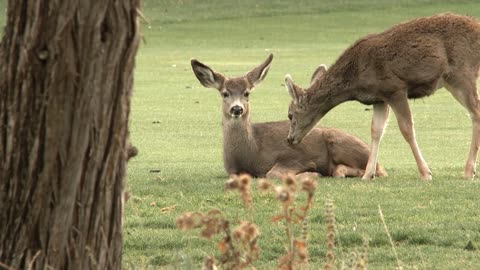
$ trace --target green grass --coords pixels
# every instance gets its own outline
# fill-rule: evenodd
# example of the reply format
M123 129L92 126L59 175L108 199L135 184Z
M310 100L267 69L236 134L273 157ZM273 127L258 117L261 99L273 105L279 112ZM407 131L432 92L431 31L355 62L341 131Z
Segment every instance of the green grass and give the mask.
M285 119L290 98L282 84L284 75L289 72L299 84L305 85L316 66L321 63L331 64L347 46L365 34L381 31L396 23L420 16L449 11L467 14L479 14L480 6L472 1L398 1L394 5L389 1L339 1L335 4L324 1L302 0L293 2L281 1L171 1L158 2L145 1L145 15L148 20L143 29L146 42L142 46L137 57L136 88L132 106L131 137L141 154L129 163L128 185L133 195L126 208L124 256L125 266L140 265L163 269L179 269L188 257L197 270L204 256L217 253L215 245L201 238L194 232L182 233L175 228L175 217L186 211L207 211L212 208L222 209L234 222L247 217L236 194L224 193L223 186L227 176L222 164L221 99L215 90L202 88L191 71L189 59L195 57L229 76L238 76L264 60L270 51L276 54L269 75L251 96L254 122ZM463 249L469 241L480 247L479 181L466 181L461 178L471 136L470 121L463 108L443 89L432 97L412 102L419 144L434 174L433 183L420 182L415 162L408 146L399 132L393 114L381 147L380 160L391 176L371 182L363 182L359 179L320 179L315 207L310 216L310 242L311 270L323 267L326 251L326 234L323 205L327 198L334 199L337 222L337 241L345 255L362 245L362 237L370 238L369 269L391 269L397 265L378 213L378 204L382 207L386 222L394 240L400 261L405 269L476 269L480 263L480 252ZM280 210L274 198L254 191L254 221L261 226L261 256L257 269L274 269L278 258L284 253L286 240L281 226L271 225L270 218ZM322 121L322 125L338 127L369 141L371 111L359 103L351 102L337 107ZM162 212L161 208L175 206L173 211ZM148 173L153 169L160 169L161 173Z
M215 244L202 239L194 232L182 233L175 228L175 217L186 211L207 211L212 208L222 209L234 222L247 217L236 194L224 193L223 186L227 176L222 163L221 99L215 90L203 88L192 74L189 59L196 58L229 76L241 75L265 59L270 51L276 55L267 79L252 93L253 121L285 120L290 97L282 84L284 75L289 72L299 84L305 85L316 66L321 63L331 64L348 45L366 34L381 31L396 23L416 17L451 11L467 14L480 14L480 5L470 1L405 1L341 1L334 2L306 0L289 1L215 1L171 1L145 1L145 15L149 23L144 23L145 41L137 57L136 88L132 106L131 137L141 154L129 163L128 185L134 197L127 203L124 252L125 265L149 265L154 268L179 269L187 257L197 270L206 254L216 254ZM391 176L371 182L363 182L359 179L321 179L313 211L310 216L310 243L311 269L323 268L326 251L326 234L323 205L327 198L334 199L337 222L337 240L344 255L361 246L363 237L370 238L369 269L391 269L397 265L378 213L378 204L382 207L386 222L393 237L401 264L406 269L476 269L480 263L480 252L463 249L469 241L480 247L479 181L469 182L461 178L471 136L471 123L465 111L445 90L440 90L432 97L412 102L419 144L434 174L434 182L426 183L419 180L417 168L409 148L400 133L393 114L381 147L380 160ZM284 253L286 240L281 226L271 224L270 219L280 210L277 201L254 190L254 221L261 226L261 256L257 269L274 269L278 258ZM322 125L338 127L369 141L371 111L360 103L350 102L337 107L322 121ZM161 208L175 206L173 211L162 212ZM153 169L160 169L161 173L148 173Z
M143 23L144 42L138 54L130 125L132 142L140 149L139 155L129 162L128 183L131 197L126 206L124 257L124 268L181 269L186 261L190 261L198 270L205 255L216 254L216 245L201 238L194 232L181 232L175 228L175 217L186 211L207 211L213 208L220 208L235 222L247 216L237 195L222 191L227 176L223 168L222 152L221 99L215 90L203 88L192 74L189 58L196 58L229 76L241 75L265 59L270 51L276 56L266 79L251 96L253 121L285 120L290 97L282 84L285 73L289 73L302 85L306 85L311 73L321 63L331 65L343 50L357 39L369 33L381 31L395 24L415 17L450 11L474 15L480 14L480 5L474 1L401 0L329 1L301 0L294 1L218 0L144 0L144 14L148 21ZM420 182L415 162L408 146L399 132L393 113L381 146L380 161L390 173L389 177L367 182L356 179L320 179L314 207L310 215L310 269L321 269L325 261L326 247L326 231L323 205L327 198L334 199L337 224L337 244L344 255L362 246L362 237L370 238L368 269L391 269L398 265L378 214L378 204L382 207L386 222L395 243L399 258L404 269L477 269L480 264L480 251L464 250L469 241L480 248L480 183L462 180L463 168L470 142L471 124L465 111L445 90L439 90L433 97L412 102L418 141L434 175L433 183ZM270 223L270 218L279 211L279 206L273 197L254 191L254 220L261 228L261 256L256 269L275 269L278 257L284 253L286 241L282 226ZM337 106L322 121L321 125L341 128L369 142L372 111L355 101ZM0 2L2 23L5 0Z

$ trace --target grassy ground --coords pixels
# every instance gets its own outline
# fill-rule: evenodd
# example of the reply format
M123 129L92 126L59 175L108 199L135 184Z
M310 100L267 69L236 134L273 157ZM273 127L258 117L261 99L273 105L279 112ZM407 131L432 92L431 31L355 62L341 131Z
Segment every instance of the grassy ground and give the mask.
M189 65L189 59L194 57L231 76L240 75L265 59L269 52L276 54L268 77L251 96L254 122L285 119L290 97L282 85L284 74L289 73L302 85L306 84L312 71L320 63L331 64L348 45L365 34L381 31L396 23L420 16L449 11L475 15L480 13L480 5L470 1L395 1L339 1L335 2L304 0L294 1L219 1L167 0L160 3L145 1L145 14L149 22L144 24L145 41L137 58L136 90L133 102L131 124L132 139L141 152L129 165L128 185L133 195L127 206L124 261L127 266L140 265L163 269L179 269L190 259L197 270L203 257L216 252L215 245L198 237L197 233L182 233L175 228L175 218L185 211L221 209L235 222L246 217L237 195L223 192L223 184L227 177L222 165L221 100L217 91L203 88L196 80ZM434 181L430 183L420 182L414 159L398 130L393 114L381 148L380 159L391 177L363 183L360 179L320 179L315 207L310 216L310 242L311 270L323 267L326 251L326 234L323 204L328 197L334 199L337 222L337 240L344 254L361 247L362 237L370 238L369 269L395 268L397 263L380 220L377 208L380 204L395 243L401 265L406 269L476 269L480 263L480 252L464 249L468 242L480 247L479 182L464 181L461 177L470 139L471 130L470 121L465 111L446 91L441 90L433 97L412 102L419 144L434 174ZM279 256L284 253L286 241L282 226L272 226L270 219L280 209L274 199L254 191L254 221L261 226L261 256L257 269L274 269ZM366 106L353 102L338 106L322 121L322 125L338 127L369 141L371 112ZM149 170L161 170L153 174Z
M365 34L381 31L396 23L420 16L449 11L475 15L480 13L480 6L472 1L396 1L338 1L334 4L326 1L301 0L293 2L281 1L219 1L168 0L163 2L145 1L145 15L149 22L144 24L145 42L139 52L135 94L132 107L131 133L134 144L140 149L140 155L129 164L128 185L133 195L127 205L124 253L125 266L139 265L163 269L178 269L190 260L198 270L203 256L217 252L215 245L198 237L197 233L182 233L175 228L175 218L185 211L221 209L235 222L246 217L237 195L223 192L223 184L227 177L222 165L221 100L217 91L203 88L196 80L189 65L189 59L194 57L231 76L240 75L265 59L270 51L276 55L267 79L252 93L253 121L285 120L289 96L282 84L284 75L289 72L301 84L306 84L312 71L320 63L331 64L348 45ZM334 199L337 222L337 241L345 255L361 245L362 237L370 238L369 269L395 268L397 263L380 220L377 207L381 205L402 265L405 269L476 269L480 263L480 252L464 249L468 242L480 247L479 183L462 180L461 176L470 140L470 121L462 107L443 89L432 97L412 102L419 144L434 174L434 181L430 183L420 182L413 157L399 132L393 114L381 148L380 161L390 173L390 177L365 183L357 179L320 179L315 207L310 216L310 243L311 269L320 269L324 263L326 251L326 234L323 205L327 198ZM279 256L284 253L286 241L282 226L272 226L270 219L280 209L274 199L254 190L254 221L261 226L261 256L257 269L274 269ZM371 112L366 106L352 102L337 107L322 121L322 125L338 127L369 141ZM153 174L149 170L161 170Z
M396 23L420 16L449 11L479 16L480 6L476 1L423 1L403 0L328 1L300 0L295 1L219 0L144 0L144 12L148 22L143 23L144 41L138 55L131 119L131 138L141 153L129 163L128 186L131 196L126 209L124 261L125 268L182 269L189 260L197 270L205 255L216 254L216 245L198 237L198 233L177 231L174 219L183 212L218 208L226 212L234 223L247 217L237 195L223 192L223 185L227 177L222 164L221 99L215 90L202 88L192 73L189 60L194 57L231 76L239 76L265 59L270 52L275 54L274 62L266 79L251 96L254 121L285 120L290 97L282 84L284 75L289 72L302 86L306 84L312 72L319 63L331 64L348 45L366 34L381 31ZM362 245L362 236L371 239L368 253L369 269L392 269L398 265L378 214L378 204L383 210L385 220L395 243L401 266L405 269L477 269L480 264L480 251L464 249L470 240L476 248L480 246L479 181L465 181L461 177L470 141L471 127L469 118L463 108L444 90L439 90L433 97L412 102L419 144L434 174L434 182L426 183L419 180L415 162L409 148L399 132L393 114L381 147L380 161L389 172L390 177L367 182L356 179L320 179L314 207L310 215L310 269L323 268L326 251L326 231L323 204L328 197L334 200L337 223L337 246L341 246L339 253L348 254ZM254 220L261 228L261 256L256 269L274 269L279 256L284 255L286 239L283 226L270 223L270 219L280 210L275 200L254 190ZM322 125L341 128L369 142L371 113L368 107L352 102L337 107L322 120ZM3 13L4 1L0 1L0 8Z

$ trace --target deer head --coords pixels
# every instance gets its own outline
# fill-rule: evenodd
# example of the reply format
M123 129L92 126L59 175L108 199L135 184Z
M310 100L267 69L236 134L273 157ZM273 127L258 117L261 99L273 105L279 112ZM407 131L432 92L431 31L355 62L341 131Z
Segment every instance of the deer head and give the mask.
M268 58L261 64L245 74L244 76L233 78L227 78L222 74L215 71L206 65L195 59L191 60L192 68L197 78L204 87L217 89L223 98L223 109L224 119L237 120L249 115L249 96L254 87L260 83L266 76L273 58L273 54L270 54Z
M288 117L290 120L291 124L287 140L291 144L299 144L307 134L312 130L315 125L323 116L323 115L309 105L307 98L307 92L299 86L295 84L291 76L288 73L285 78L285 85L292 98L292 101L289 106ZM320 83L328 68L324 65L320 65L314 72L311 78L311 86Z

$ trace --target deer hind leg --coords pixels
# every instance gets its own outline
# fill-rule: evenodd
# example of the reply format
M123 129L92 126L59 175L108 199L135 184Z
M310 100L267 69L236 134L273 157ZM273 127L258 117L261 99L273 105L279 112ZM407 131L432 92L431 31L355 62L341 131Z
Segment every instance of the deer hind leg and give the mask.
M340 164L336 166L332 174L332 176L337 178L354 177L360 177L364 175L365 171L361 169L348 166L343 164Z
M475 175L477 160L480 144L480 120L479 105L478 107L479 102L478 97L475 101L477 109L475 113L471 113L472 123L472 139L469 153L467 161L465 166L464 173L464 177L467 179L473 179Z
M422 155L416 140L414 127L414 123L407 97L403 92L401 95L398 95L392 98L389 103L390 106L394 112L397 119L400 130L404 138L409 144L414 155L422 180L432 180L432 175L430 170Z
M384 132L387 122L389 114L389 106L385 103L378 104L374 104L373 107L374 110L373 115L371 129L371 149L370 154L366 168L365 173L362 179L365 180L373 179L375 177L376 169L378 158L378 152L380 143L383 136Z
M455 80L455 78L449 78L445 86L447 89L454 97L463 106L468 110L472 121L472 140L467 160L464 171L464 177L467 179L473 179L475 172L478 154L480 146L480 100L477 92L476 83L476 76L470 76L470 79L459 80Z

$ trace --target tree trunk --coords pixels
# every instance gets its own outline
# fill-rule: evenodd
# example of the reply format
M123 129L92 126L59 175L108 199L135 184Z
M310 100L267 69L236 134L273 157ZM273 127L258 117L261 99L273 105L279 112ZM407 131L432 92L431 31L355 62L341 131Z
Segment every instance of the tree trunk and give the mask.
M126 166L131 148L128 138L128 121L133 80L134 61L140 38L138 23L140 0L9 0L6 26L0 48L0 268L29 269L121 269L121 262Z

